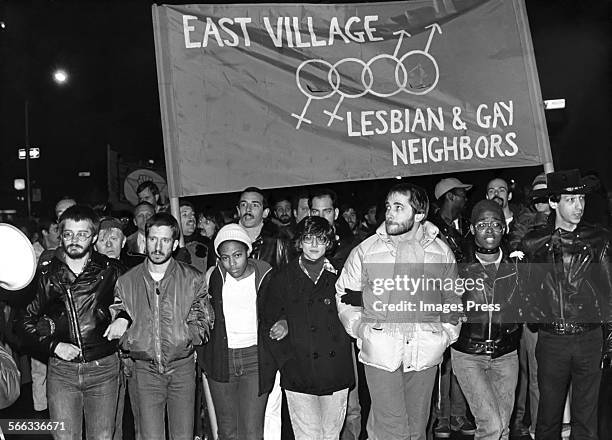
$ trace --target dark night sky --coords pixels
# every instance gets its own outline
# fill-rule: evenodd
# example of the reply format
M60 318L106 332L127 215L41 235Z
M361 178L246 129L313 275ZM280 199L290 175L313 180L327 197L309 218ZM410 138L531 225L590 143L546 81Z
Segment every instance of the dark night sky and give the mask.
M17 159L17 149L24 145L24 101L29 100L31 145L41 148L41 160L32 161L32 178L42 190L44 205L35 205L35 211L42 211L63 194L72 194L85 201L103 201L106 196L106 145L110 145L128 159L152 159L163 165L163 150L154 51L150 1L0 1L0 21L6 22L6 29L0 29L0 147L2 160L0 164L0 209L18 207L12 179L25 176L25 163ZM575 167L599 172L608 188L612 188L609 133L612 120L610 63L612 27L609 0L526 0L543 99L564 98L568 101L566 110L546 113L556 169ZM59 88L50 77L55 67L64 67L71 75L69 84ZM91 171L91 178L78 178L77 173L84 170Z

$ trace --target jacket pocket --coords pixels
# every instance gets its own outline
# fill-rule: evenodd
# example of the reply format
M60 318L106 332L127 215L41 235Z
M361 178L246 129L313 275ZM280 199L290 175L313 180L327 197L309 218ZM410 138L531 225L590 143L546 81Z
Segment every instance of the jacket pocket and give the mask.
M358 358L365 364L372 366L391 372L397 370L401 364L402 342L401 340L385 333L383 329L373 328L371 324L365 323L362 332L361 350Z
M418 331L417 340L418 338L417 355L417 359L414 366L418 371L430 367L435 366L441 362L444 352L450 343L450 337L444 330L440 324L421 324L422 328Z

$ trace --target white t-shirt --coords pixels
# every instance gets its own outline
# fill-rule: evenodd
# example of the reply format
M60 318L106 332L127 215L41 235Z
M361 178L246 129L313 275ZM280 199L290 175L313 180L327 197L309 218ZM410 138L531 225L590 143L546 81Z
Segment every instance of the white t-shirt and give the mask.
M227 273L226 278L222 291L223 307L228 344L228 348L236 349L249 347L257 344L257 308L256 304L257 296L255 284L255 272L241 280L237 280Z
M158 282L162 280L165 274L166 273L149 272L151 276L154 280L154 281Z

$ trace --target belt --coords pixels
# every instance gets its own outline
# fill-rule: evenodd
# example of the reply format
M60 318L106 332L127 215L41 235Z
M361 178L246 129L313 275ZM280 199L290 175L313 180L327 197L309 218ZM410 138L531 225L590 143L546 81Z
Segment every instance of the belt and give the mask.
M601 327L601 324L595 323L581 323L571 322L557 321L553 321L553 322L540 325L540 329L552 334L559 335L579 335L584 333Z

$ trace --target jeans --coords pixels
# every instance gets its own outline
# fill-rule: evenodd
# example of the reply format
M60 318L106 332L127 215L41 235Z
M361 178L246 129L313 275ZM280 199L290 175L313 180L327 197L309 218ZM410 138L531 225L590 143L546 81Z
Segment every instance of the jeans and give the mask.
M324 395L320 396L289 391L286 391L287 400L292 424L295 435L295 440L338 440L343 424L347 406L348 388L337 391L330 395Z
M432 393L435 382L437 367L432 367L422 371L403 372L403 366L392 372L365 365L365 372L371 396L371 406L367 424L368 437L373 440L425 440L427 424L429 419Z
M455 374L467 400L475 420L476 425L475 440L507 440L509 436L509 424L513 408L519 368L517 350L494 359L487 355L476 355L463 353L451 348L451 353Z
M353 371L355 379L355 388L349 389L346 410L346 415L341 432L341 440L358 440L361 432L361 407L359 399L359 380L357 370L357 359L355 355L355 342L352 342L352 349Z
M439 389L440 395L435 410L438 421L438 425L449 427L450 417L457 417L466 418L466 401L452 368L452 363L450 353L450 349L448 349L442 362L439 380Z
M127 391L129 395L130 404L132 411L134 427L134 434L135 440L142 440L142 437L140 433L140 427L139 422L140 418L138 391L136 376L134 372L134 361L128 358L123 360L124 362L124 372L126 377L127 387Z
M596 440L598 423L597 410L601 373L600 365L603 339L602 330L598 328L579 335L556 335L543 331L539 331L536 352L540 397L536 430L537 440L559 439L561 435L563 412L568 388L571 380L572 390L571 399L572 439Z
M50 420L65 422L66 431L54 431L54 439L66 440L70 439L77 440L82 440L82 424L84 415L87 440L112 440L115 423L115 413L118 399L120 362L117 353L112 355L93 361L83 363L69 362L53 357L49 359L47 382L47 392Z
M126 389L126 378L122 366L120 368L119 382L118 397L117 406L115 414L115 424L114 431L113 440L123 440L123 419L125 403Z
M267 392L259 397L259 374L257 345L245 348L237 349L228 349L229 365L229 382L218 382L209 378L209 384L217 418L218 430L218 440L259 440L263 439L264 415L268 396Z
M537 418L537 412L539 397L539 393L537 379L537 364L535 354L535 350L538 336L538 332L533 332L524 324L520 343L519 360L519 384L517 389L517 393L515 407L515 423L516 427L522 427L526 409L527 398L529 398L531 427L529 427L530 433L534 434Z
M163 373L159 372L158 365L148 361L135 361L134 373L136 378L140 434L142 438L149 440L165 440L165 415L167 410L169 435L170 440L193 440L195 393L195 376L196 372L194 356L189 357L171 362L165 367Z
M136 381L133 371L134 361L129 358L121 357L120 378L117 409L115 420L115 432L112 440L123 440L123 423L126 395L126 391L129 391L130 404L132 411L134 430L134 436L135 440L141 440L139 429L139 414L138 409Z
M47 401L46 387L47 379L47 366L45 363L41 362L34 358L31 358L32 393L34 409L36 411L42 411L46 410L48 406Z

